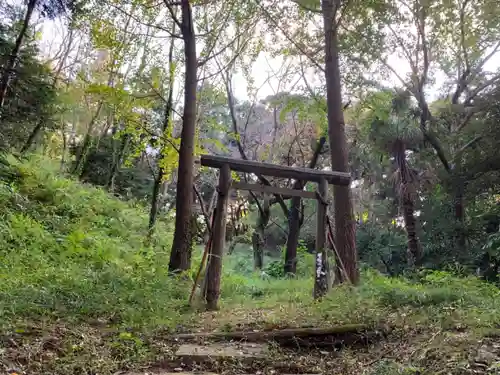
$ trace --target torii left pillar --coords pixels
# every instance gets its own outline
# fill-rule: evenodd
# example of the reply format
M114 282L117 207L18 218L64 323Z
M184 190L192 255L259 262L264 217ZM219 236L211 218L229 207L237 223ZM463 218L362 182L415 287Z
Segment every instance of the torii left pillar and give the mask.
M224 249L226 229L227 210L227 206L231 182L231 173L229 165L225 164L220 168L220 172L218 189L218 197L216 209L216 216L214 225L212 247L209 256L207 269L206 306L207 310L217 310L220 293L221 276L222 268L222 258Z

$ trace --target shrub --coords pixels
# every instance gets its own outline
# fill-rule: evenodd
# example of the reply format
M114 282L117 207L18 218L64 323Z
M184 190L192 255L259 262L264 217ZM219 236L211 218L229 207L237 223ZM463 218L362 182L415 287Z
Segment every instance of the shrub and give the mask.
M312 275L313 259L313 255L309 253L306 244L303 240L299 240L297 248L297 270L296 277L308 277ZM266 264L264 270L266 274L273 278L282 278L288 275L284 275L284 263L285 247L283 247L281 253L283 257L279 260L274 260Z

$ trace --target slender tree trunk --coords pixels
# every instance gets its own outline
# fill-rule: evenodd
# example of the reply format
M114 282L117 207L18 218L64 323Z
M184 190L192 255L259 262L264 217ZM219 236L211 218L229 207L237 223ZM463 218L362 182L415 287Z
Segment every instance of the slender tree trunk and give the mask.
M108 180L107 184L107 188L111 193L114 188L114 181L121 165L123 161L125 154L130 138L130 134L124 134L121 140L121 144L116 156L115 156Z
M340 0L322 0L322 10L324 22L325 40L325 74L327 90L327 103L329 138L332 162L332 169L341 172L349 172L347 146L341 91L341 85L337 21L335 16L340 7ZM355 232L355 223L350 186L336 186L334 188L334 197L336 240L337 247L350 281L356 284L359 280L359 272L357 262L357 256Z
M81 151L78 156L73 170L73 174L77 175L81 178L83 175L85 168L84 168L87 161L88 153L91 147L92 133L94 128L103 106L103 101L101 100L98 105L96 110L89 124L88 129L83 142Z
M290 206L288 219L289 225L288 235L285 256L284 271L285 275L289 274L296 275L297 258L297 249L300 232L301 222L301 197L292 197ZM312 169L316 166L321 151L326 141L326 137L321 137L318 143L312 158L311 159L308 167ZM305 182L298 180L293 184L293 189L302 190Z
M44 124L44 120L40 120L36 125L32 132L30 134L28 138L20 150L21 154L25 154L31 147L34 143Z
M167 102L166 104L162 129L162 137L168 137L168 133L170 121L173 109L174 72L173 67L174 38L172 36L169 52L169 88ZM164 170L160 165L158 174L155 178L152 194L148 228L148 238L154 233L154 229L157 218L160 192L160 190L165 174ZM160 144L162 148L157 161L161 161L163 154L163 149L164 145L162 141ZM175 34L175 23L171 33ZM142 66L146 63L144 58Z
M149 236L153 235L155 223L157 219L160 193L160 189L162 182L162 178L156 175L153 187L149 217L148 230Z
M256 196L252 194L252 196L259 209L259 213L256 224L254 230L252 234L252 243L254 258L254 269L258 270L263 268L264 262L264 247L265 229L269 223L270 217L270 206L268 197L264 197L263 205L261 205Z
M285 275L296 275L297 259L297 251L298 243L300 232L300 214L301 198L295 196L291 198L291 202L289 211L288 224L288 235L286 247L284 267L284 271Z
M193 23L191 6L189 0L181 0L182 17L181 30L184 42L186 72L185 77L183 124L179 154L179 162L176 198L176 210L175 229L169 265L169 271L181 271L190 269L190 263L192 243L191 215L192 211L193 196L192 192L194 165L194 155L196 120L197 71L196 43Z
M14 47L4 68L0 82L0 117L1 115L1 111L3 107L7 93L10 79L12 72L14 68L24 39L34 10L38 0L29 0L26 12L21 30L16 40Z
M213 191L213 192L204 214L205 218L205 219L209 219L209 220L205 222L207 223L205 232L203 236L203 240L205 244L207 243L210 237L210 234L211 228L209 225L210 221L211 220L207 217L213 212L217 198L217 191L215 187ZM200 206L203 207L202 203L200 203ZM205 216L205 212L206 214L208 216Z
M65 129L65 125L64 121L61 121L61 133L63 141L63 148L61 158L60 166L60 170L63 171L64 170L65 162L66 155L68 146L68 141Z
M465 229L465 219L464 196L464 182L460 179L458 177L454 183L454 194L453 201L456 226L455 242L459 254L457 255L461 256L465 254L467 249Z
M254 232L252 234L252 243L254 259L254 270L258 270L263 268L264 260L263 254L264 242L263 240L264 236L264 232L263 228L259 226L255 228Z

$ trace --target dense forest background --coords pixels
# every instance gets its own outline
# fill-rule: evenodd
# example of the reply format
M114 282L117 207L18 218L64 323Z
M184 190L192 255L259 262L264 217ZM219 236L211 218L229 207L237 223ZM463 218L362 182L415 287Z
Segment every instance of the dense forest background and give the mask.
M177 210L193 218L183 225L177 216L174 248L186 253L192 244L187 232L199 243L207 239L206 227L216 199L217 173L193 166L194 155L208 153L293 166L332 169L331 159L340 153L321 137L328 137L326 85L323 79L324 37L320 35L322 16L315 4L258 2L193 3L190 16L180 12L182 7L166 4L98 2L33 2L26 5L2 2L2 22L0 33L2 64L1 115L1 148L26 155L36 150L59 162L62 170L124 198L150 205L149 231L153 231L158 217L167 217ZM366 4L361 1L346 5L337 27L349 172L354 176L351 191L356 222L356 243L361 263L393 276L400 274L416 265L434 269L452 269L461 273L475 273L497 282L499 266L499 206L497 201L499 93L498 51L500 47L497 14L488 7L488 2L374 2ZM274 257L300 246L312 251L315 233L315 202L264 197L240 192L231 197L228 242L232 248L238 243L253 244ZM235 98L234 75L237 82L247 81L246 99ZM259 100L259 88L253 84L257 76L273 94ZM253 70L256 64L260 67L269 57L266 80ZM294 181L269 181L275 185L292 187ZM187 268L172 258L171 268ZM282 273L295 271L284 263ZM175 193L179 183L183 194Z

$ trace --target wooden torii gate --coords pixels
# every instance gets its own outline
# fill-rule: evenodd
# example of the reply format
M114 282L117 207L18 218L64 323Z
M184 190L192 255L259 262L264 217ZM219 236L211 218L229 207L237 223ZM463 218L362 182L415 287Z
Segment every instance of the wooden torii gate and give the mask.
M218 196L213 228L211 247L207 264L206 285L206 297L207 309L212 310L217 309L220 290L220 283L226 227L227 206L230 189L248 190L265 193L292 196L297 196L303 198L316 199L318 204L317 213L317 229L315 249L316 253L316 258L314 293L316 298L326 293L327 264L326 249L326 231L328 196L328 184L343 185L349 185L351 180L349 172L321 171L312 169L291 167L211 155L201 155L201 166L220 169L219 183L217 188ZM318 183L318 190L314 192L239 182L231 182L231 171L247 173L264 176L268 176L314 182Z

